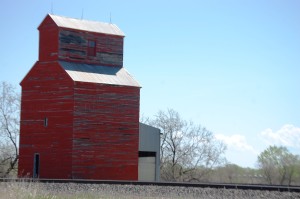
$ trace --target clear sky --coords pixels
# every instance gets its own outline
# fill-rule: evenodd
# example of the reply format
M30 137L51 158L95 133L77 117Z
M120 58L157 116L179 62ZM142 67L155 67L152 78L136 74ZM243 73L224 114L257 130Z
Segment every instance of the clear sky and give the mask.
M165 1L153 0L149 1L133 0L71 0L1 0L0 7L1 40L0 57L0 81L7 81L17 86L38 58L38 33L37 28L47 13L77 18L107 22L112 21L126 34L124 53L124 66L140 83L143 87L141 91L141 114L152 117L160 110L172 108L180 113L183 118L199 123L213 132L217 138L228 144L227 159L231 162L244 166L255 167L257 155L271 144L287 146L290 151L300 156L300 0L203 0Z

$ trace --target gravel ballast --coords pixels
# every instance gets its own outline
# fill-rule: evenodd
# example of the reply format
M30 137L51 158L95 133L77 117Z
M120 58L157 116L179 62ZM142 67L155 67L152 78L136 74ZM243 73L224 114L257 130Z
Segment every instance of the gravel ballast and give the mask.
M196 187L185 187L151 186L127 185L90 184L60 183L55 183L15 182L0 182L0 193L5 193L0 195L0 198L74 198L186 198L184 199L192 198L215 199L259 199L261 198L266 199L272 198L273 199L300 199L300 193L292 192L265 191L249 190L227 189L200 188Z

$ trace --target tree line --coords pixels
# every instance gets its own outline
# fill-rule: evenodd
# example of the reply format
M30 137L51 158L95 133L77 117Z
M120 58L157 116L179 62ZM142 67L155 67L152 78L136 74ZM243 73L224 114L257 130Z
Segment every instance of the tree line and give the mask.
M222 142L216 139L213 133L201 125L183 119L178 112L172 109L168 109L165 111L158 111L154 118L141 118L142 122L161 129L160 161L161 181L186 182L213 182L236 183L274 184L287 185L295 184L300 185L300 157L289 152L286 147L278 146L270 146L258 156L256 169L247 168L243 168L237 165L228 163L225 157L226 145ZM0 177L8 177L16 175L18 159L18 147L20 115L20 96L15 87L6 82L0 82Z
M237 165L229 163L224 156L226 149L226 145L220 141L216 140L212 132L201 126L187 121L180 117L179 113L172 109L164 111L159 111L153 119L148 118L144 119L145 122L160 129L161 131L161 180L167 181L202 182L246 183L255 184L288 185L300 185L300 157L289 152L287 148L282 146L270 146L258 155L257 162L257 168L253 169L249 168L243 168Z

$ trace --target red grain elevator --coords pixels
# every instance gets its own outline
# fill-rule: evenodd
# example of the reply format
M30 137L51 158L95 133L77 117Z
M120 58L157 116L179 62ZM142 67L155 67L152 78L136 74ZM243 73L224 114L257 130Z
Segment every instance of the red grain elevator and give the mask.
M39 59L20 83L22 87L20 137L18 177L33 177L57 179L91 179L114 180L138 180L139 120L140 84L123 68L123 50L124 34L116 25L112 24L63 17L48 14L38 28L39 32Z

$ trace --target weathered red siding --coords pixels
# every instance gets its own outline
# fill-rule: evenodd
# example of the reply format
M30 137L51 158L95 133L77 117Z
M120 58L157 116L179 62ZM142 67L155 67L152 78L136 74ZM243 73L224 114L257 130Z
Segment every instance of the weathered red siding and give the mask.
M58 58L58 44L59 46L58 40L59 36L57 35L59 34L58 27L53 22L51 18L50 17L46 17L45 19L39 27L39 60L42 61L56 61Z
M59 29L59 59L62 60L76 62L80 62L90 64L94 64L110 66L123 66L123 37L118 36L101 34L97 33L88 33L81 31L72 30L64 29ZM95 56L89 56L87 52L88 52L88 41L93 41L96 43Z
M39 61L50 61L61 60L68 61L102 65L111 66L123 66L123 45L124 37L122 36L104 34L91 32L87 32L78 30L74 30L66 28L58 27L48 15L38 28L40 33L39 52ZM95 56L89 56L87 52L88 50L88 41L94 41L96 44L95 52Z
M22 82L21 118L20 140L19 176L27 175L32 176L33 168L33 159L34 153L40 153L40 178L71 178L72 150L73 114L74 106L73 83L61 68L57 62L37 62ZM48 126L44 127L44 118L48 118Z
M122 180L138 180L138 162L139 118L139 88L131 87L76 82L74 90L75 108L74 116L73 153L73 177L78 178L88 178Z
M122 67L123 63L123 37L68 29L58 27L48 15L40 26L40 41L39 60L28 73L21 83L22 89L19 168L18 175L32 177L34 165L34 153L40 153L40 178L72 178L118 180L138 180L139 107L140 93L140 88L135 86L125 86L100 83L89 83L74 81L60 64L60 60L71 62L81 62L87 64L95 64L107 66ZM95 56L87 56L89 39L96 42ZM48 126L44 125L44 118L48 118Z

